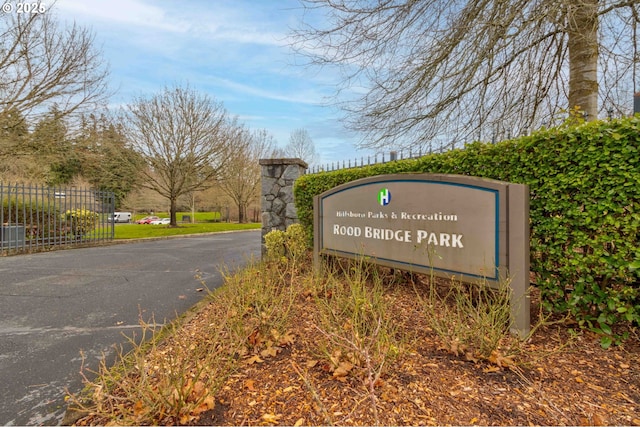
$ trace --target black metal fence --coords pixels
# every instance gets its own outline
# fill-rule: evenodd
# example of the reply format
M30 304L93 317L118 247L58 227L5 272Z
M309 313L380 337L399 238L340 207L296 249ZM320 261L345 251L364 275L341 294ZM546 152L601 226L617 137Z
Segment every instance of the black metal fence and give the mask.
M418 158L428 154L445 152L447 150L441 147L440 149L427 151L417 150L410 150L392 151L388 154L384 153L373 155L363 156L359 159L352 159L329 163L322 165L315 165L309 168L308 173L312 174L322 172L328 172L343 169L354 168L384 163L391 161L413 158Z
M45 250L57 246L66 245L95 244L113 240L114 234L114 224L109 219L115 208L115 200L112 192L73 188L53 188L41 186L30 186L23 184L8 184L0 183L0 255L16 252Z

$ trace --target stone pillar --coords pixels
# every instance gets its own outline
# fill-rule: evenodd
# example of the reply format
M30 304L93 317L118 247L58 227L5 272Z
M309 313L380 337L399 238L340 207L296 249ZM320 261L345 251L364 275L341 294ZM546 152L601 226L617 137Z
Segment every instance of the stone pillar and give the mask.
M296 208L294 202L293 187L295 180L305 173L308 165L300 159L285 158L283 159L262 159L258 161L262 168L261 179L262 196L261 200L262 222L262 251L264 255L264 236L269 232L275 229L285 231L288 226L298 221Z

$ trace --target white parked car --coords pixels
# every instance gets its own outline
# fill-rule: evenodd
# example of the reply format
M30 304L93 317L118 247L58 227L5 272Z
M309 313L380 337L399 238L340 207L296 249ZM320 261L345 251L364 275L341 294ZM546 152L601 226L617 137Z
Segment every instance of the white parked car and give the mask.
M160 219L151 221L150 224L153 225L166 225L170 224L170 218L162 218Z
M108 220L108 222L123 223L128 223L130 222L132 218L132 214L129 212L114 212L113 215L109 215Z

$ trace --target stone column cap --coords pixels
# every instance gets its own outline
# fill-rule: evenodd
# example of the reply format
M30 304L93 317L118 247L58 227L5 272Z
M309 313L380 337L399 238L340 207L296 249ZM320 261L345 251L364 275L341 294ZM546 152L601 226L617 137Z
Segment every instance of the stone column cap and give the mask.
M306 169L308 168L308 164L301 159L297 158L272 158L270 159L260 159L259 164L264 166L279 165L298 165Z

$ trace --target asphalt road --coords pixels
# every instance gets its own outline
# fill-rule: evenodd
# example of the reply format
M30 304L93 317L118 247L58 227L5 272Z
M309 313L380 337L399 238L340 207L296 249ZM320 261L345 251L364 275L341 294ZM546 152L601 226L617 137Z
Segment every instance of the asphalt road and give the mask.
M164 323L185 312L205 296L206 292L197 290L203 286L195 275L201 275L209 289L213 289L221 284L220 266L239 267L253 256L260 256L260 231L240 232L139 242L0 258L0 425L59 425L65 412L65 389L76 392L82 389L81 366L83 353L87 367L95 370L103 355L115 355L114 345L127 342L125 336L140 331L139 319Z

